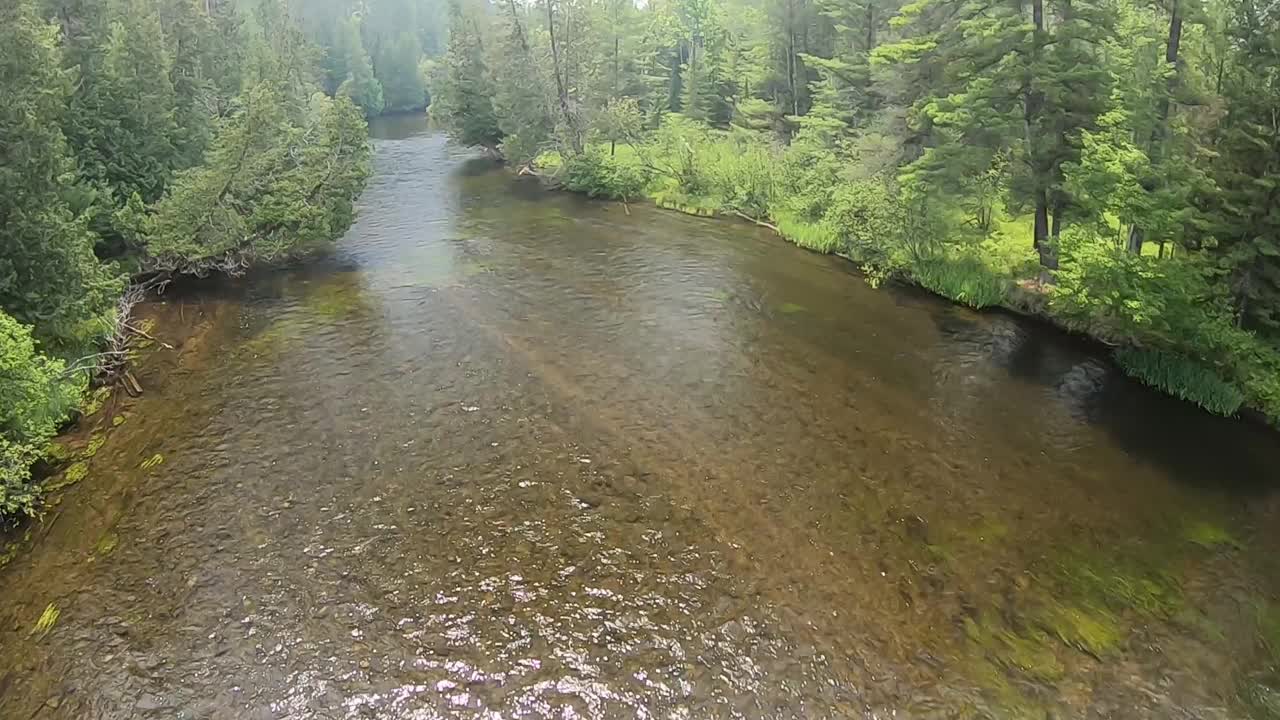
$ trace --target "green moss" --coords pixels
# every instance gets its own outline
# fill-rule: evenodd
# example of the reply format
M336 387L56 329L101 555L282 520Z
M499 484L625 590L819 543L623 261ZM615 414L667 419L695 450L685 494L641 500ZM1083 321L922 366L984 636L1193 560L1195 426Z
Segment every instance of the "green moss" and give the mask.
M984 614L975 619L965 618L965 635L977 646L988 659L1009 670L1017 671L1037 680L1052 681L1064 677L1065 669L1053 651L1049 637L1039 630L1028 630L1021 634L1016 633Z
M1124 635L1114 616L1106 611L1087 607L1054 604L1039 614L1038 621L1047 632L1051 633L1065 644L1080 651L1100 659L1112 653L1119 647Z
M117 427L123 424L127 421L127 414L116 414L112 419L112 426Z
M77 458L81 460L87 460L93 458L98 452L104 444L106 440L105 436L99 433L96 433L91 436L87 445L77 454Z
M786 314L794 314L807 312L807 308L799 304L788 302L784 302L779 307L779 312Z
M60 616L60 611L54 603L48 604L31 631L30 635L38 635L42 637L48 633L53 628Z
M981 706L967 708L965 713L959 716L967 718L984 718L992 716L991 710L999 710L997 717L1017 718L1021 720L1041 720L1050 716L1047 709L1015 688L1001 668L986 659L978 659L970 662L966 669L969 677L987 699Z
M1242 544L1220 526L1205 521L1193 521L1183 527L1183 537L1188 541L1205 549L1214 550L1228 547L1233 548L1241 548Z
M340 275L308 286L304 299L305 308L330 319L337 319L349 316L363 305L362 291L356 279Z
M1068 597L1084 605L1120 612L1130 611L1156 618L1166 619L1174 616L1184 604L1180 586L1172 576L1155 568L1145 567L1117 552L1108 558L1091 558L1071 556L1062 559L1056 569L1054 578L1062 596Z
M45 447L44 456L46 460L52 463L60 463L69 460L72 456L70 449L64 444L56 442L51 442Z
M291 344L301 339L303 332L304 325L296 316L288 315L277 319L264 329L242 343L241 348L244 352L254 356L274 356L280 354Z
M977 544L997 543L1009 535L1010 530L1007 524L998 519L985 517L977 522L966 526L958 531L959 536L968 543Z
M145 470L149 470L158 466L164 462L164 458L161 454L157 453L142 461L140 467Z
M107 531L97 542L94 547L94 551L97 555L102 556L108 555L114 551L118 545L119 541L119 537L117 533L113 531Z
M89 470L89 466L87 462L83 461L78 461L67 467L65 471L52 482L46 484L45 490L50 492L62 489L78 483L82 481L88 476Z
M101 411L112 391L109 386L102 386L93 391L86 399L81 408L81 412L82 416L91 416Z

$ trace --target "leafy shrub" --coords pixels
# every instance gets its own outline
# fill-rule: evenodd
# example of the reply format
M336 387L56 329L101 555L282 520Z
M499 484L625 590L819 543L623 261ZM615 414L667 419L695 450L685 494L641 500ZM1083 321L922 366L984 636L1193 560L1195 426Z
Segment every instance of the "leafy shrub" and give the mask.
M41 495L39 487L30 482L31 467L40 457L40 453L31 445L15 443L0 436L0 522L22 515L33 516L37 514Z
M701 183L722 208L737 211L757 219L766 217L774 203L776 159L770 148L762 142L746 137L727 138L707 143L695 149L698 161L698 171L703 179Z
M1158 259L1130 254L1088 228L1070 228L1061 238L1061 268L1057 275L1058 283L1051 300L1051 308L1062 317L1082 323L1123 339L1150 344L1171 345L1203 333L1206 325L1224 323L1231 325L1225 299L1191 257Z
M0 311L0 402L0 515L34 514L38 493L29 483L31 466L40 456L40 451L75 407L81 392L79 384L63 377L64 365L60 360L52 359L38 353L30 329Z
M775 190L777 210L789 213L797 220L812 221L820 220L832 203L834 194L841 183L840 176L841 162L833 151L807 138L802 134L781 154L776 171L777 181Z
M638 165L618 161L604 151L592 148L568 159L563 165L563 181L566 188L573 191L584 193L591 197L603 197L626 201L642 196L649 182L648 174Z
M1165 351L1139 348L1128 348L1117 351L1116 359L1125 372L1147 384L1173 395L1197 404L1214 413L1230 416L1237 412L1244 401L1244 394L1239 388L1223 379L1217 372L1181 355Z
M887 183L877 180L865 180L841 185L831 195L831 200L824 216L824 224L831 228L841 245L843 251L860 262L877 268L888 269L897 264L901 255L900 251L906 228L905 209L894 191Z
M673 182L684 195L692 197L707 195L708 181L699 163L699 153L697 149L709 142L707 128L702 124L677 114L667 114L662 120L651 141L643 150L651 165L659 172Z

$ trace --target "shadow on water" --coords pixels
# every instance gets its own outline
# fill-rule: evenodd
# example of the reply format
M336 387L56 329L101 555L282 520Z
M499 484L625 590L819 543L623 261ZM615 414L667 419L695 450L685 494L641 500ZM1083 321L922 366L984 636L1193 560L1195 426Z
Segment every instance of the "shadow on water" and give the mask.
M1011 377L1039 385L1070 410L1075 421L1104 429L1107 436L1129 455L1159 466L1172 480L1202 489L1243 497L1263 497L1280 489L1280 473L1275 470L1280 460L1274 431L1249 420L1215 417L1197 407L1143 386L1116 367L1103 347L1040 322L995 311L980 314L957 307L930 312L946 342L965 347L984 347L987 361L1005 369ZM913 298L911 302L927 302L935 298Z

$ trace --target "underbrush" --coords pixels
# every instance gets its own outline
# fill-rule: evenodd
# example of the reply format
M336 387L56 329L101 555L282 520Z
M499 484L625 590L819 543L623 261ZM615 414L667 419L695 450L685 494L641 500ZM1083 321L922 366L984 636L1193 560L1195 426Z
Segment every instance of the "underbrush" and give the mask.
M83 374L68 374L62 361L47 357L38 351L30 329L0 311L0 378L5 379L0 385L0 517L9 518L34 515L39 507L39 488L31 483L31 467L42 458L50 440L76 407L83 391Z

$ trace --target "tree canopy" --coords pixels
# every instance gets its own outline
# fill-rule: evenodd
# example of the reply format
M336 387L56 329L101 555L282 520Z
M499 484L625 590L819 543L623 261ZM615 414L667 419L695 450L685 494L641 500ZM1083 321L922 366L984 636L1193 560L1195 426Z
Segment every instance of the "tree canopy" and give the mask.
M308 36L294 10L275 0L12 0L0 6L0 409L0 515L35 511L37 490L28 484L29 470L60 423L74 412L103 342L124 321L117 309L129 277L238 272L255 262L275 261L319 250L346 231L368 172L368 146L362 110L382 109L381 91L368 54L362 54L363 67L347 71L358 91L323 94L323 52ZM403 52L390 42L390 55L409 57L418 87L418 43ZM353 48L360 48L359 18L344 22ZM400 102L414 92L396 86ZM377 102L360 93L376 88Z

